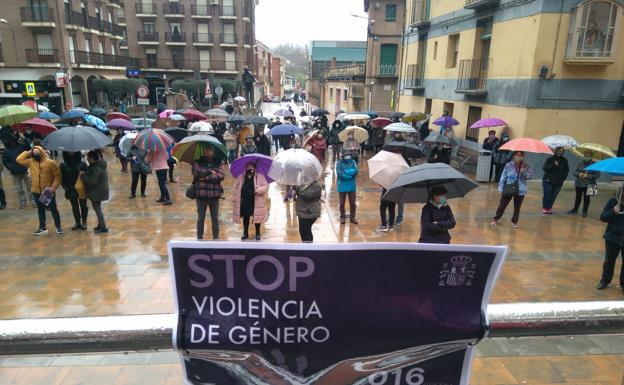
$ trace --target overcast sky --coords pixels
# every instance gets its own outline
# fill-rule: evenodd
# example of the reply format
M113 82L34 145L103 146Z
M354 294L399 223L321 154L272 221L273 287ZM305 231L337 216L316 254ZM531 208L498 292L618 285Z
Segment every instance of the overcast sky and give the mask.
M367 20L349 16L353 14L366 16L363 9L363 0L259 0L259 4L256 8L256 38L267 46L272 47L287 43L304 45L313 40L366 40L366 30Z

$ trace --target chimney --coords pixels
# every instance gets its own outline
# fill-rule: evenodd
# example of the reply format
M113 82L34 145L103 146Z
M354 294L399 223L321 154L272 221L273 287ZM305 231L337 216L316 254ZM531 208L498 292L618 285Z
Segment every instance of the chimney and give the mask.
M331 63L330 65L330 69L336 69L337 65L336 64L336 57L332 57Z

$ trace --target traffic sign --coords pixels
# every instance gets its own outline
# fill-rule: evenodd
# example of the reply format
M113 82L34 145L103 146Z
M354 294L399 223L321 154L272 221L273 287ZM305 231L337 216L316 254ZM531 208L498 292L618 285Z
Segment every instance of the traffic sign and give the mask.
M215 91L215 94L220 97L223 93L223 88L221 86L217 86L214 91Z
M31 97L36 96L36 91L35 86L33 82L28 82L26 83L25 84L26 92L27 96Z
M135 91L138 98L148 98L150 93L148 86L142 85L137 86L137 87Z
M149 105L149 99L145 98L137 98L137 105Z
M212 97L212 93L209 81L207 80L206 79L205 93L204 97L208 98Z

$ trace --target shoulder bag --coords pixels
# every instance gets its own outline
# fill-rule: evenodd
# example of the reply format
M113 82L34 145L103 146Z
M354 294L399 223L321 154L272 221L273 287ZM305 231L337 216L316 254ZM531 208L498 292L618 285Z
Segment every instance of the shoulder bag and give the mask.
M589 184L587 187L587 189L585 195L588 196L597 196L598 194L598 188L597 184Z
M502 194L506 196L513 195L517 195L519 192L519 171L518 169L516 181L512 183L507 183L503 186L503 190Z

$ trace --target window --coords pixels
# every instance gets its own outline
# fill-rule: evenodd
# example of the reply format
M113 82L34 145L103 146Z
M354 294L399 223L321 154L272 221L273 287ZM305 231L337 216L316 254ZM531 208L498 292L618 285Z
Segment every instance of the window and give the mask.
M333 90L334 92L333 87L332 89L330 86L329 91L330 98L331 98L335 97L333 95Z
M590 60L594 59L603 60L614 59L615 49L614 39L619 32L619 26L621 25L620 16L623 10L615 2L604 0L592 0L584 3L579 7L575 9L571 18L566 57L569 60Z
M348 101L348 89L344 89L343 92L343 99L345 102Z
M454 68L457 66L459 49L459 34L455 34L453 35L449 35L448 40L447 54L446 63L446 68Z
M425 106L424 113L428 115L432 114L431 113L432 107L432 99L428 98L425 101Z
M155 48L148 48L145 50L147 65L147 67L153 68L157 67L157 49Z
M48 34L38 34L36 35L37 47L40 53L43 50L52 50L53 48L52 36Z
M85 50L86 52L90 52L91 50L91 42L88 37L87 39L86 37L85 42Z
M116 48L115 44L111 44L111 52L113 56L116 55Z
M225 52L225 60L226 60L225 64L226 70L231 71L236 71L236 51L230 50L226 51Z
M395 22L397 19L397 14L396 16L397 10L397 5L395 4L386 4L386 10L385 21L390 22Z
M154 34L155 32L154 23L152 22L144 22L143 25L143 31L147 34Z
M199 50L200 69L203 70L209 70L210 68L210 51L208 50Z
M104 53L104 46L103 42L99 42L98 47L99 45L99 53L102 54Z
M433 56L433 60L437 60L438 44L437 40L435 43L434 41L434 49Z

